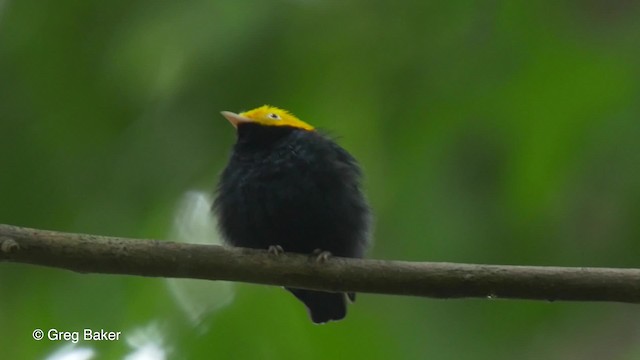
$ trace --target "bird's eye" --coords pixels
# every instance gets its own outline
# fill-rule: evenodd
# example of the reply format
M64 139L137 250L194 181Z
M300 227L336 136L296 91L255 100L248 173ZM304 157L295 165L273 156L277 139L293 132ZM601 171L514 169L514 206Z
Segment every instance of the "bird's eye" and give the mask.
M271 113L267 115L269 118L276 120L280 120L281 119L280 116L274 113Z

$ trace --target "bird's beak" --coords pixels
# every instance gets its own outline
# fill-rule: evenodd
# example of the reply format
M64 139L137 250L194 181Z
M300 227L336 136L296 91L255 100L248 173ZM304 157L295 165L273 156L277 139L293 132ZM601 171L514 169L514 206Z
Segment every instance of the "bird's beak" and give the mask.
M227 111L222 111L221 113L234 127L236 129L239 123L247 122L251 122L251 119L247 118L235 113Z

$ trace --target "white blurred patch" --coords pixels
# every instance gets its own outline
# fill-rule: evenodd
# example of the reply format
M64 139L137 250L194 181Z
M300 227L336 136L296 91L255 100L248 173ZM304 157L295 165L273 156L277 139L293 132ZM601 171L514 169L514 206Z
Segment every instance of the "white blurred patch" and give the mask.
M167 279L167 284L171 293L178 304L192 323L197 326L207 315L218 310L231 303L234 297L233 282L181 279ZM211 210L211 198L203 192L190 191L184 195L175 213L174 222L170 239L178 242L222 245L222 239L218 233L215 218Z
M156 322L149 325L133 330L130 335L126 337L126 343L134 350L123 359L127 360L163 360L167 358L167 354L169 351L164 344L164 338Z
M77 344L70 343L63 346L44 359L49 360L87 360L91 359L95 356L95 352L92 348L82 347L78 347Z
M192 191L188 191L183 197L175 213L173 227L171 233L171 240L186 243L211 244L221 245L222 241L217 231L215 218L211 210L212 202L208 195L202 192Z

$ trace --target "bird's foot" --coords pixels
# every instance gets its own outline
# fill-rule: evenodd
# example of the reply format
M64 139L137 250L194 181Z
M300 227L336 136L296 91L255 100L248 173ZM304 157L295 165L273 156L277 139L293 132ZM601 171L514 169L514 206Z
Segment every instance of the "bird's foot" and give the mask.
M270 245L267 250L269 254L273 255L274 256L278 256L285 252L284 251L282 247L279 245Z
M330 251L324 251L320 249L315 249L312 254L315 258L316 263L323 263L327 261L332 255Z

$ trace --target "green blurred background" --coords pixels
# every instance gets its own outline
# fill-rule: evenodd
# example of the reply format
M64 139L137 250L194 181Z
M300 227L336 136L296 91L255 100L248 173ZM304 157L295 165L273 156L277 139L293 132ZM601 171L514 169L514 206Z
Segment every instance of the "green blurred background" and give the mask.
M98 1L0 0L0 222L30 227L130 237L169 238L179 202L189 190L211 193L234 140L233 130L218 112L246 110L266 103L289 109L302 119L333 134L360 160L367 176L366 188L376 215L375 243L369 256L384 259L569 266L640 267L640 4L633 1L398 1ZM43 359L71 344L30 338L34 328L74 331L88 328L123 331L123 341L77 344L75 348L105 359L153 353L171 358L298 359L350 358L383 359L640 359L640 309L632 305L485 300L442 300L362 294L344 322L313 326L301 304L280 288L253 285L179 281L183 300L166 280L118 276L86 275L24 265L0 263L0 347L4 359ZM194 318L185 309L184 298L204 309Z

